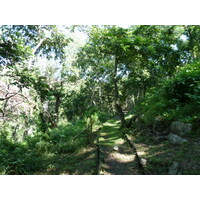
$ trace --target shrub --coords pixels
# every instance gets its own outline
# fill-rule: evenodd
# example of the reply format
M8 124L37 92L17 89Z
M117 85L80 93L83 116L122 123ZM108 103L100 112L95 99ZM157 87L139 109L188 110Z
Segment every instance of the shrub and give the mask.
M164 82L164 98L168 100L172 105L175 101L175 103L180 105L184 105L188 103L196 103L200 104L200 61L196 63L192 64L180 69L179 73L178 73L172 78L167 81Z
M168 121L173 120L179 120L185 122L194 122L200 120L200 62L197 62L186 66L182 68L171 78L162 82L158 87L152 88L148 90L145 97L143 101L135 110L144 114L144 119L147 124L152 124L156 117L161 116Z
M1 147L0 154L0 174L30 174L40 169L42 169L42 155L33 149L29 149L27 145L20 143L13 143L7 139L1 137L0 142Z
M17 143L2 136L0 138L0 147L1 145L0 154L0 174L34 174L41 171L46 169L51 159L51 156L55 156L57 154L68 153L72 153L81 148L85 147L87 144L87 139L86 134L79 135L81 136L75 140L72 140L73 137L85 129L85 121L79 121L58 127L54 129L49 129L47 133L38 132L32 137L26 137L25 141Z

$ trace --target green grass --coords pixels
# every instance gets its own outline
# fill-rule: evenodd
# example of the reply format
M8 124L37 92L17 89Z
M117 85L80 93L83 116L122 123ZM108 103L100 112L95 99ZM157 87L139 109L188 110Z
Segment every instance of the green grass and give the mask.
M34 137L29 137L23 142L16 143L4 138L0 138L0 143L1 147L0 154L0 174L89 174L94 174L96 167L96 160L95 149L89 146L87 142L87 134L85 133L81 135L76 139L72 140L72 138L80 132L85 129L82 123L77 123L75 124L68 124L65 126L62 125L55 129L49 130L48 134L41 133L37 133Z
M178 170L180 173L184 175L189 174L189 175L196 174L200 174L200 152L199 139L191 137L187 138L189 142L181 145L173 145L167 140L165 140L161 142L157 142L153 140L152 136L149 136L145 130L138 130L138 132L132 135L134 143L140 145L144 145L146 146L145 153L143 156L147 161L147 165L145 166L146 170L152 173L152 174L156 174L165 175L169 173L169 169L173 162L175 161L179 163ZM137 150L142 151L142 147Z
M100 132L100 136L99 140L101 145L108 146L112 146L117 143L117 142L123 135L122 131L120 131L119 126L120 128L120 124L119 120L113 119L111 120L110 120L105 123L104 123L103 127Z
M44 174L57 175L61 174L72 175L78 175L95 174L96 166L96 159L95 161L96 156L96 152L94 148L82 148L84 149L80 149L76 152L69 154L51 154L45 162L47 167L43 170L38 171L33 174Z
M0 174L79 174L96 174L97 166L97 153L95 145L87 145L87 136L84 132L81 136L74 140L71 139L84 128L80 124L69 124L66 126L61 126L56 129L50 131L50 135L39 134L32 138L28 138L24 143L14 143L11 141L1 138L0 141L1 148L0 153ZM147 147L141 147L141 151L146 151L144 157L147 161L146 169L153 174L168 174L170 165L175 161L179 161L179 169L182 174L200 174L200 155L199 157L200 150L198 138L188 139L190 142L183 145L171 145L167 140L159 143L154 141L145 131L138 130L139 131L132 135L133 141L137 146L141 144ZM100 134L99 140L100 146L111 147L122 144L123 132L125 130L119 129L120 121L116 119L113 119L106 122L101 129L96 133ZM94 128L97 129L99 125Z

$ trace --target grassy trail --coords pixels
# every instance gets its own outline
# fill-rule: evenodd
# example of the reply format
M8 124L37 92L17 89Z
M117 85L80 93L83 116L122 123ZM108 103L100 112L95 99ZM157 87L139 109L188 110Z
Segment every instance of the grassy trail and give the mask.
M100 130L95 133L100 135L99 136L100 155L101 159L100 175L129 175L140 174L137 164L133 150L129 145L123 138L123 135L119 128L120 122L114 119L106 122ZM48 167L34 174L39 174L74 175L96 175L98 170L98 155L96 143L93 145L86 146L83 148L77 149L76 151L71 153L53 154L48 155L47 163ZM85 134L81 135L82 139L87 137ZM113 148L117 148L116 150Z
M140 174L139 170L138 169L138 163L135 159L135 155L133 152L133 150L129 145L123 138L123 133L119 130L120 122L115 120L111 120L107 122L106 122L101 130L99 134L100 134L99 142L101 149L101 158L102 162L100 170L100 175L136 175Z

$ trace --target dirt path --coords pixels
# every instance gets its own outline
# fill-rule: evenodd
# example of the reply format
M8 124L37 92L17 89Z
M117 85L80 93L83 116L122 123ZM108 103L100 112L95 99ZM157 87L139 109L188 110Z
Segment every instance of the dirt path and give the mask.
M123 138L122 134L119 130L119 123L115 122L116 123L112 122L111 123L107 122L108 123L105 123L100 133L99 144L100 144L101 154L101 160L100 175L137 175L141 174L140 169L139 171L138 163L132 148L130 146Z

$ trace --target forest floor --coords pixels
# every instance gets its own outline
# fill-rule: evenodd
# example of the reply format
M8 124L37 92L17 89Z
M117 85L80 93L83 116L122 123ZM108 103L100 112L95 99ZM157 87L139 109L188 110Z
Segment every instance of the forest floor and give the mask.
M101 153L101 160L100 175L136 175L140 174L140 171L138 166L138 162L136 158L135 154L133 150L125 139L123 139L123 135L119 128L120 124L120 122L118 121L112 120L106 123L105 123L99 134L100 134L99 142Z
M135 154L133 150L126 140L124 139L122 131L119 129L120 123L117 119L113 119L106 122L100 130L95 133L99 135L100 154L101 162L100 173L98 173L98 160L97 143L77 150L77 151L70 153L65 153L53 155L48 154L48 159L45 161L48 167L41 171L35 174L47 174L51 175L55 174L68 175L98 175L96 174L105 175L136 175L141 174L138 166L138 162L135 158Z
M169 174L169 170L175 161L178 163L178 170L177 174L199 174L200 168L200 145L199 147L200 142L198 138L190 139L188 143L180 146L171 144L166 140L158 143L154 141L152 137L148 136L146 132L138 130L137 132L129 133L130 138L135 148L140 159L144 159L146 162L143 167L143 173L140 167L134 150L124 137L123 132L120 128L120 121L117 119L112 119L103 124L102 128L94 133L99 136L99 141L97 141L92 145L86 145L85 147L79 148L72 152L60 153L49 153L44 161L47 167L34 174L46 174L51 175L55 174L68 175L98 175L96 174L105 175L138 175L145 174L164 175ZM86 139L87 135L82 134L79 139ZM98 151L97 145L99 145L100 151ZM98 157L98 152L100 153L100 157ZM96 127L97 130L100 127Z

